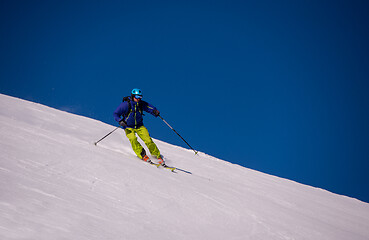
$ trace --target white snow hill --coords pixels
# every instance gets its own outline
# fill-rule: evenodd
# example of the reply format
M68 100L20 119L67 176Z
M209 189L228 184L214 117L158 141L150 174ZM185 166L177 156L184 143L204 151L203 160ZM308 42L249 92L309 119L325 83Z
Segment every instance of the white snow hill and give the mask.
M135 156L123 131L119 129L95 146L94 142L115 128L102 122L58 110L45 106L4 95L0 95L0 231L0 239L5 240L139 240L171 240L175 239L202 240L294 239L329 240L369 240L369 204L361 201L252 170L201 153L197 156L192 151L153 139L167 159L167 163L192 173L180 171L173 173L167 169L159 169L140 160Z

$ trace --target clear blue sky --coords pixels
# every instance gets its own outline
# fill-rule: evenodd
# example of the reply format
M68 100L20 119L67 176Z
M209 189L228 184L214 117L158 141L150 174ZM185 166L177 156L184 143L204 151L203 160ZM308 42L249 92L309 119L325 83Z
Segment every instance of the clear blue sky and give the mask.
M43 1L1 0L0 5L0 92L96 119L116 126L112 113L119 104L123 96L129 95L132 88L142 88L144 99L157 107L168 122L197 150L243 166L360 199L369 202L369 117L368 113L369 97L369 7L367 1L201 1ZM176 145L187 146L158 118L146 115L145 123L153 137Z

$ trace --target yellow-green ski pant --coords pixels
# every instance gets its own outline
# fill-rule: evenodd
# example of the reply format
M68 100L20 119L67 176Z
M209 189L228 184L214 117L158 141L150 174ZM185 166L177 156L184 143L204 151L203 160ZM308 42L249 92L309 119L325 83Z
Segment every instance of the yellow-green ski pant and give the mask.
M148 148L151 154L152 155L156 157L160 157L160 152L156 145L153 141L149 134L149 133L146 127L142 126L136 129L132 128L126 128L125 131L126 135L128 138L131 144L133 150L136 154L138 157L142 159L146 154L146 152L137 139L136 134L142 139Z

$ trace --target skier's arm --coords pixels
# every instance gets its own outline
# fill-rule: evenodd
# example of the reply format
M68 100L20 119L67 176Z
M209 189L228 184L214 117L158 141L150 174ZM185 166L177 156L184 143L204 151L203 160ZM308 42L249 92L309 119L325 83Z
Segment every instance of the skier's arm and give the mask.
M155 116L156 117L160 115L160 113L156 107L146 102L143 102L143 110Z
M114 118L117 122L120 122L122 120L121 117L122 115L126 114L127 110L127 106L126 102L122 102L117 108L114 112L113 114Z

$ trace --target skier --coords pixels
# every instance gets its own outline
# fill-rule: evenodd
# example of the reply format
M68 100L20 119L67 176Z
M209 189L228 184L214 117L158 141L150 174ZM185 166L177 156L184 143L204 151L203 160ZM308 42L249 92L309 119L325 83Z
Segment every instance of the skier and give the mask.
M147 155L145 150L137 140L136 133L144 142L148 148L152 156L156 157L158 159L158 163L163 165L164 161L162 156L158 148L151 138L147 129L143 123L143 110L157 117L160 115L160 112L152 105L142 100L142 91L136 88L131 91L131 96L124 98L122 103L118 106L113 115L116 121L122 126L125 131L126 135L130 142L133 150L139 158L147 162L152 162Z

